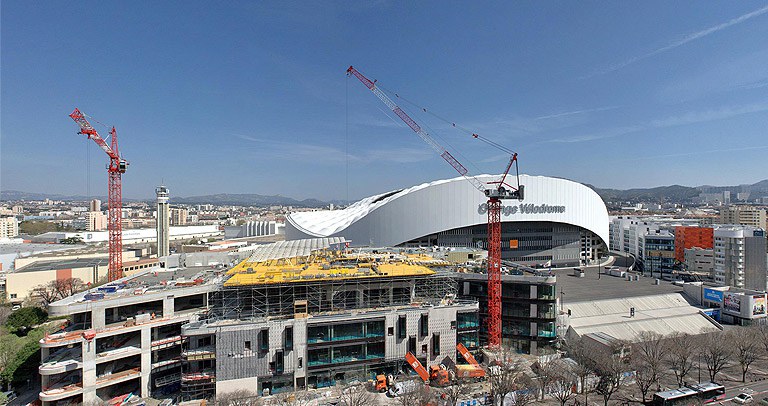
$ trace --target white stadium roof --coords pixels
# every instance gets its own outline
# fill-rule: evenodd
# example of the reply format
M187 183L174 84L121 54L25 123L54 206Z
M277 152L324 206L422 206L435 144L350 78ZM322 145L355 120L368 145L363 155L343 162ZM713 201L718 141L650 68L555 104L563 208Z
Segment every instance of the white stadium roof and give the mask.
M320 237L343 236L356 245L392 246L443 231L487 223L487 213L484 208L487 198L462 177L440 180L365 198L342 210L330 210L291 213L286 220L286 240ZM525 186L524 201L511 200L503 201L502 222L557 222L578 226L593 232L607 243L609 219L605 205L597 193L585 185L565 179L540 176L520 175L520 183ZM498 175L479 175L478 179L484 183L499 179Z

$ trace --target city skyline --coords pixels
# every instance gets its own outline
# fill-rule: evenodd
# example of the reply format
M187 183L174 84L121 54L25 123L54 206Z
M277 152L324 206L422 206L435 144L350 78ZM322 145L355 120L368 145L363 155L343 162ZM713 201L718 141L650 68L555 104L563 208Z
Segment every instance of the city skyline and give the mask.
M67 116L76 106L99 121L116 126L122 154L132 163L124 177L124 197L131 199L148 198L157 184L167 184L175 196L250 193L330 200L351 200L456 175L454 171L353 78L346 79L343 72L351 64L392 91L520 153L520 173L563 177L602 188L624 189L679 184L690 186L750 184L765 179L765 124L768 114L768 49L761 39L768 37L768 6L765 2L605 4L577 5L546 3L483 4L393 3L233 3L214 9L202 3L122 4L118 3L34 4L5 2L2 7L2 101L0 190L98 196L106 194L105 156L92 142L77 134L77 127ZM508 158L426 114L414 114L476 174L501 172Z

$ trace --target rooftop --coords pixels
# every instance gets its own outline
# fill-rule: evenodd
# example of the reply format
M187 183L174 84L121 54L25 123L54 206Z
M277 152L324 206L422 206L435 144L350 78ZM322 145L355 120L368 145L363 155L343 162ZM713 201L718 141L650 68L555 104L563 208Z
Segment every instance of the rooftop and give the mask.
M564 307L571 312L570 327L578 335L601 333L621 340L634 341L640 332L647 331L659 333L665 335L675 332L685 333L694 335L719 330L718 326L702 314L699 309L689 304L680 292L648 296L587 301L577 303L565 304ZM634 315L629 313L634 308Z
M429 256L383 252L371 253L344 253L340 251L318 250L305 257L297 257L263 261L252 261L253 256L226 272L233 275L223 286L234 286L264 284L305 282L310 280L315 281L410 276L421 276L435 274L425 265L445 265L445 261L439 261Z
M38 261L26 266L16 269L16 273L29 272L33 272L50 270L82 268L97 266L108 266L108 257L96 257L94 258L55 259L51 260Z
M562 292L562 300L565 305L577 302L655 295L682 292L683 288L661 280L659 285L655 285L655 278L640 276L638 281L628 281L624 278L611 276L604 273L606 268L602 269L603 274L598 276L598 268L591 267L586 269L584 278L573 276L573 270L561 270L553 271L557 277L557 293Z

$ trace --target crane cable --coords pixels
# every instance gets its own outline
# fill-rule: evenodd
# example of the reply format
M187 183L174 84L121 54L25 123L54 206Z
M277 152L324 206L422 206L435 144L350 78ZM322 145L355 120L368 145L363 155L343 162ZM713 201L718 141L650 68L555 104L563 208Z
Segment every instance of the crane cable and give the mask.
M425 107L421 106L397 93L384 88L377 83L376 87L417 108L423 112L432 116L458 129L467 133L491 146L511 155L514 155L516 152L488 138L478 134L468 129L429 110Z

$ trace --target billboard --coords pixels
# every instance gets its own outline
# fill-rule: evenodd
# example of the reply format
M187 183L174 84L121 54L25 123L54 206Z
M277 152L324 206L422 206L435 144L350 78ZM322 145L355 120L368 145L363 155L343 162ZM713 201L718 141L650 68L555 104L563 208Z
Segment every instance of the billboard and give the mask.
M761 315L766 314L766 297L763 295L754 295L753 298L752 315Z
M705 288L704 291L704 299L709 301L711 302L722 303L723 301L723 291L713 289Z
M740 313L741 308L740 303L740 298L738 294L734 293L724 292L723 306L724 310L731 312Z

